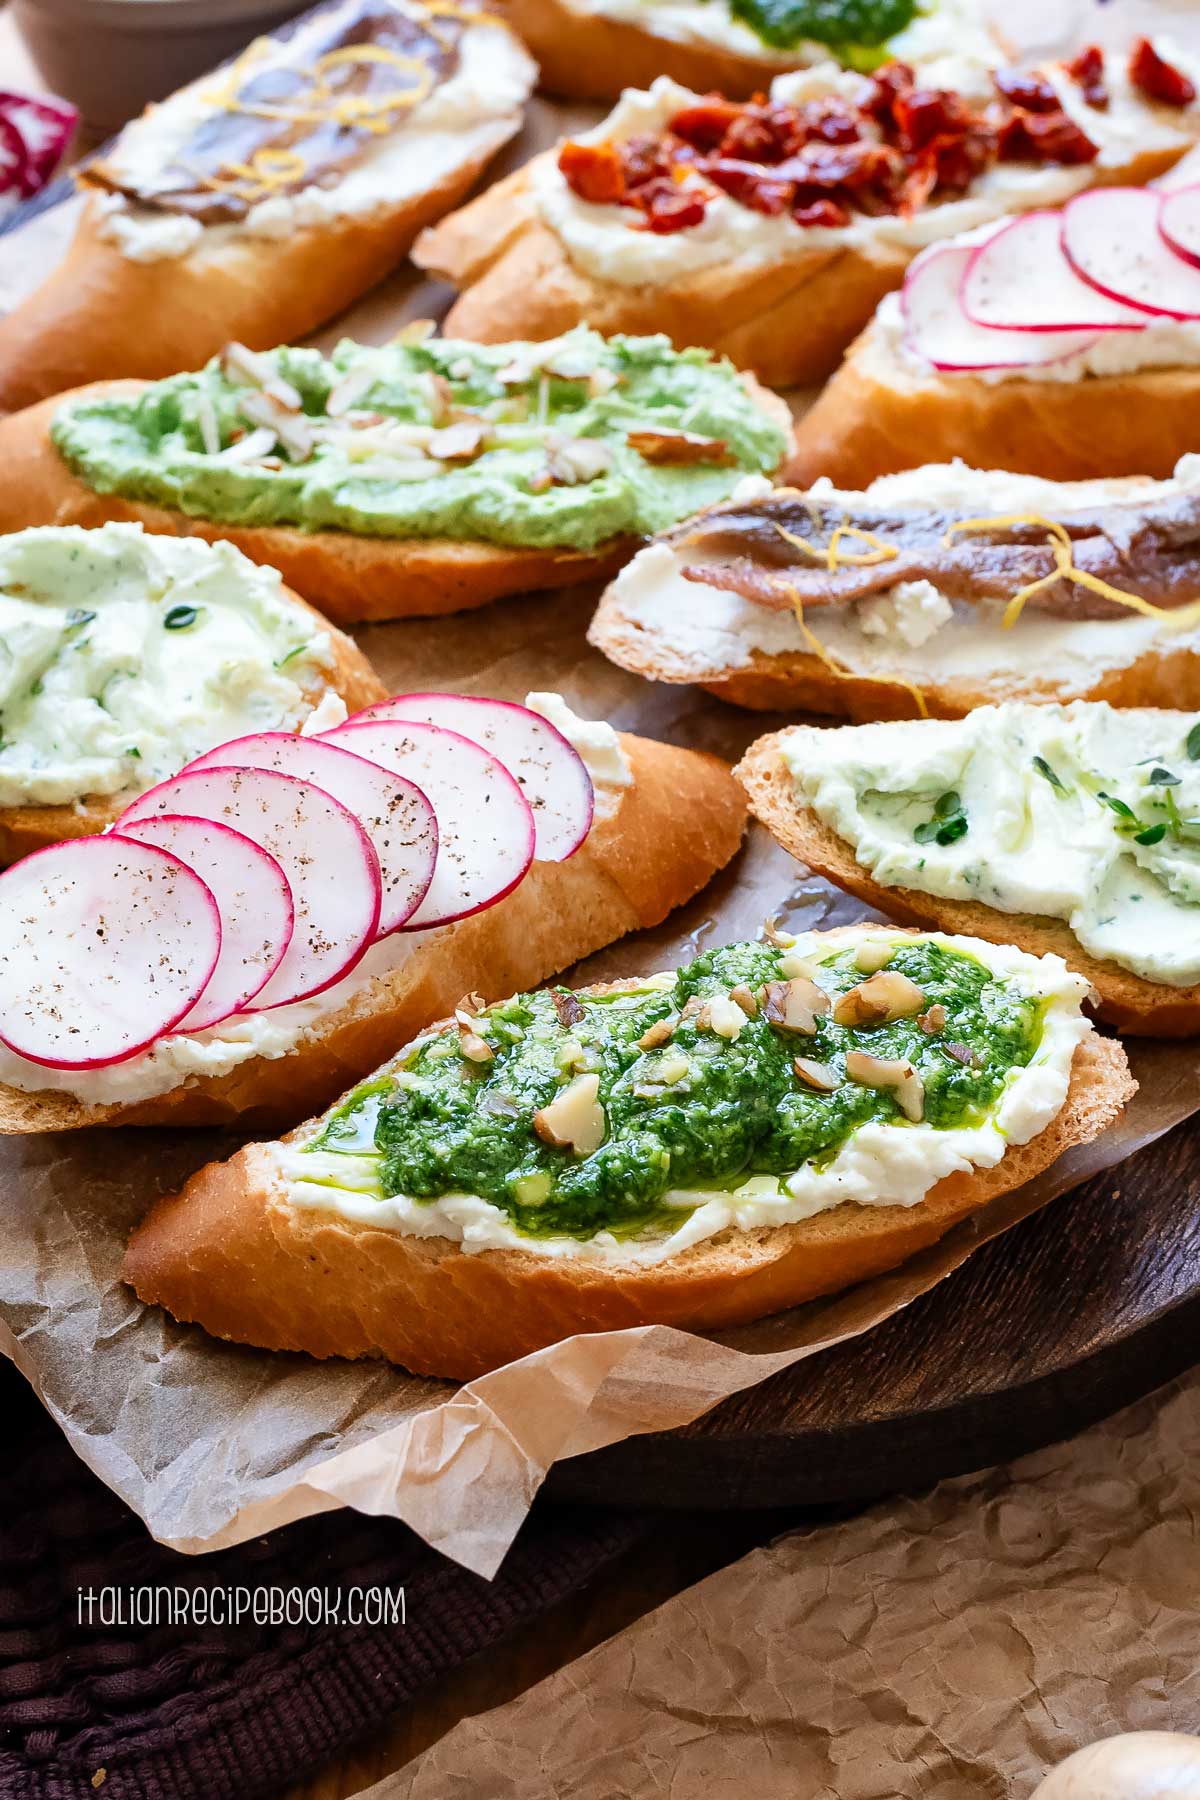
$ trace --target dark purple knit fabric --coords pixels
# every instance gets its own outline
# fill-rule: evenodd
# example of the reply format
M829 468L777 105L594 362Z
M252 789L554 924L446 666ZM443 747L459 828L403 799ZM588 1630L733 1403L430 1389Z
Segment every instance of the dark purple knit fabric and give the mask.
M137 1518L80 1463L15 1371L0 1363L0 1411L11 1448L0 1471L0 1798L6 1800L140 1800L264 1800L307 1776L425 1687L579 1587L651 1528L642 1516L537 1508L493 1583L471 1576L431 1550L402 1525L341 1511L298 1523L263 1539L206 1557L186 1557L154 1544ZM99 1627L77 1622L77 1589L150 1585L255 1587L405 1587L407 1624L401 1626ZM107 1773L98 1791L91 1782L101 1767Z

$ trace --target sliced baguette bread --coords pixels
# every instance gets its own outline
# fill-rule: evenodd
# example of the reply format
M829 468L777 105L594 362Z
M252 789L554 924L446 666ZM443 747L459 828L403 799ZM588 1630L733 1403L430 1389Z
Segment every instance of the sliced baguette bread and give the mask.
M814 813L798 794L779 748L785 733L775 733L756 740L733 771L748 795L752 812L784 848L805 865L897 921L1014 945L1033 954L1054 953L1090 981L1097 996L1096 1015L1119 1031L1131 1035L1182 1037L1200 1033L1200 985L1171 989L1087 954L1064 921L1044 916L1002 912L979 902L942 898L905 887L881 885L855 858L851 847Z
M718 1330L782 1310L886 1271L942 1236L956 1221L1041 1172L1073 1145L1091 1140L1111 1124L1135 1090L1120 1044L1090 1034L1076 1047L1065 1106L1046 1128L1026 1144L1009 1148L998 1165L945 1177L915 1206L841 1204L800 1223L721 1232L660 1263L611 1266L510 1248L467 1253L449 1238L413 1236L290 1204L269 1144L249 1144L229 1161L202 1168L180 1193L161 1200L131 1238L122 1273L141 1298L224 1339L325 1357L381 1356L420 1373L469 1379L574 1334L658 1323L698 1330Z
M525 989L629 932L655 924L699 890L736 852L745 827L745 802L727 767L713 757L634 737L621 738L634 777L612 805L600 808L583 847L564 863L538 862L505 900L462 921L391 940L408 951L404 961L364 983L281 1055L252 1057L223 1075L191 1077L168 1091L130 1103L87 1104L65 1091L30 1091L0 1084L0 1133L20 1134L103 1125L289 1125L299 1116L318 1110L378 1065L428 1020L451 1011L463 994L484 987Z

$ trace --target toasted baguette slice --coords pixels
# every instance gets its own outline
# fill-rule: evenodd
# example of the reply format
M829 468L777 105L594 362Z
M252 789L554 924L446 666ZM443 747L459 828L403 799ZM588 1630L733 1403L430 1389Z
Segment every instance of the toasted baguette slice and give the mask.
M863 488L879 476L926 463L961 459L971 464L1068 481L1138 473L1162 479L1170 475L1180 457L1196 448L1196 414L1200 403L1200 367L1156 369L1069 381L1020 377L989 382L977 376L920 371L895 355L876 320L852 344L841 367L796 427L796 453L784 474L802 487L825 475L839 488Z
M897 246L821 247L776 266L749 268L734 263L682 276L668 285L637 286L601 280L574 266L561 239L539 218L530 191L531 163L423 234L414 247L413 260L430 273L464 290L445 321L445 334L489 343L518 338L542 341L584 322L605 333L665 333L679 349L697 345L727 356L771 387L819 383L835 368L847 343L870 318L880 298L900 284L910 257Z
M177 510L97 492L72 471L51 440L48 429L59 406L77 398L137 392L142 383L104 381L51 398L0 421L0 533L39 524L96 526L110 520L139 522L147 531L230 542L251 559L278 569L287 584L340 624L437 615L473 609L505 596L607 579L634 553L640 540L630 537L614 539L592 552L501 546L442 538L386 539L336 530L306 531L292 527L240 525L200 518ZM743 379L756 405L790 434L792 417L786 403L747 376Z
M289 1205L267 1145L249 1144L228 1162L209 1164L179 1194L161 1200L130 1240L122 1272L142 1300L225 1339L326 1357L381 1356L421 1373L469 1379L574 1334L656 1323L716 1331L791 1307L890 1269L942 1236L956 1221L1041 1172L1071 1146L1092 1139L1109 1125L1135 1090L1120 1044L1091 1035L1076 1048L1066 1104L1049 1126L1027 1144L1011 1147L996 1167L947 1176L913 1207L840 1205L801 1223L722 1232L659 1264L606 1266L509 1249L467 1254L445 1237L418 1238Z
M1050 653L1036 635L1045 618L1032 607L1007 632L999 625L1000 603L988 603L974 629L992 635L992 655L979 650L955 668L936 633L921 649L911 674L890 673L877 645L855 626L855 606L805 609L804 624L681 576L688 555L667 536L638 553L605 590L588 630L589 641L620 667L652 680L699 685L723 700L755 710L803 710L863 721L924 716L952 718L997 701L1105 701L1117 707L1200 708L1200 651L1196 634L1125 617L1109 622L1116 635L1106 661L1097 648L1106 626L1093 620L1058 622ZM1026 500L1007 472L997 472L997 500L986 493L992 472L933 468L921 473L950 479L978 475L981 490L976 502L945 502L949 516L987 516L1025 509L1049 517L1078 506L1156 499L1164 490L1142 477L1106 480L1101 484L1065 484L1057 490L1037 485ZM887 503L880 494L846 494L847 514ZM1138 634L1135 654L1126 635L1132 629ZM753 641L758 628L772 648ZM941 502L935 485L930 502Z
M1003 912L978 902L947 899L903 887L882 885L855 859L851 846L820 819L797 793L779 748L784 734L775 732L754 742L733 771L747 793L752 811L789 854L876 909L901 922L1016 946L1033 954L1054 953L1090 981L1097 997L1096 1015L1124 1034L1181 1037L1200 1033L1200 985L1173 988L1154 983L1086 953L1064 921L1038 915Z
M483 988L524 990L629 932L655 924L694 894L735 855L745 827L745 801L728 768L714 757L626 735L621 737L634 779L611 807L601 807L582 848L564 863L535 863L516 889L497 905L460 921L412 935L407 959L354 993L286 1054L251 1059L223 1076L199 1078L136 1104L87 1105L63 1092L27 1091L0 1084L0 1135L105 1125L286 1125L322 1107L377 1066L430 1019L451 1011L464 993Z
M45 396L97 379L125 376L156 378L198 367L232 338L256 350L296 341L342 311L397 266L421 229L461 201L499 149L520 127L520 105L462 133L465 145L457 160L426 187L408 191L365 215L346 214L294 229L282 238L254 238L215 227L185 255L152 261L134 261L101 235L99 203L90 198L67 256L34 293L0 321L0 413L24 408ZM504 55L532 87L533 68L522 51L493 20L488 30L505 43Z

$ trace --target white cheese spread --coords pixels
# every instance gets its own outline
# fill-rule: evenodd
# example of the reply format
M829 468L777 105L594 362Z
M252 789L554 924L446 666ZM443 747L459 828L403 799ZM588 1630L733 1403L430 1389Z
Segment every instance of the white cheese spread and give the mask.
M142 792L212 746L256 730L294 729L305 720L324 691L333 656L329 631L287 595L276 571L256 565L229 544L145 534L138 525L110 523L97 530L45 527L0 538L0 807L71 803L85 798Z
M485 18L462 33L457 69L385 133L336 182L262 200L238 223L205 225L194 218L142 206L120 195L100 195L93 204L99 235L133 261L176 260L202 247L208 252L237 239L284 240L298 229L390 210L435 187L463 167L491 156L516 133L536 74L534 63L513 36L500 24ZM211 113L212 75L184 88L125 128L108 161L132 181L156 177ZM332 19L324 12L306 31L315 40L326 39ZM292 40L301 57L305 36Z
M669 1190L662 1204L682 1211L676 1230L624 1241L605 1231L586 1239L518 1234L502 1210L476 1194L448 1194L431 1202L380 1193L373 1142L349 1150L305 1152L303 1138L268 1150L281 1195L293 1206L330 1212L353 1221L416 1236L433 1236L457 1242L466 1253L508 1248L554 1259L568 1258L606 1266L659 1264L729 1230L744 1231L796 1223L842 1204L914 1206L946 1175L997 1165L1010 1145L1026 1143L1045 1129L1065 1104L1074 1050L1091 1028L1080 1009L1089 987L1056 956L1037 957L970 938L927 934L932 941L975 956L1000 977L1044 1001L1042 1041L1030 1064L1010 1070L1005 1088L986 1118L976 1125L939 1130L927 1125L868 1123L855 1130L831 1161L780 1176L753 1176L733 1191ZM819 955L826 945L818 934L806 933L796 939L796 956ZM886 936L886 928L864 927L864 935Z
M801 799L844 840L878 883L1064 921L1086 952L1164 986L1183 987L1200 981L1200 762L1194 715L1149 709L1115 710L1104 704L1077 702L1065 707L1016 703L978 709L960 721L914 720L840 728L793 727L784 735L783 754ZM942 844L926 829L938 799L957 794L968 827Z

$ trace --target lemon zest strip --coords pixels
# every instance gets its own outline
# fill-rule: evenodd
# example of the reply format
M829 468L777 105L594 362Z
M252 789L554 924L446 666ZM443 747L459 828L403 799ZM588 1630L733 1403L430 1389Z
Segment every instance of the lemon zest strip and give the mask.
M809 649L837 680L860 680L854 671L838 661L808 624L804 616L803 602L795 586L787 583L786 592L802 636ZM886 678L889 685L896 685L907 691L914 700L920 718L928 718L929 714L923 690L915 685L896 677Z

